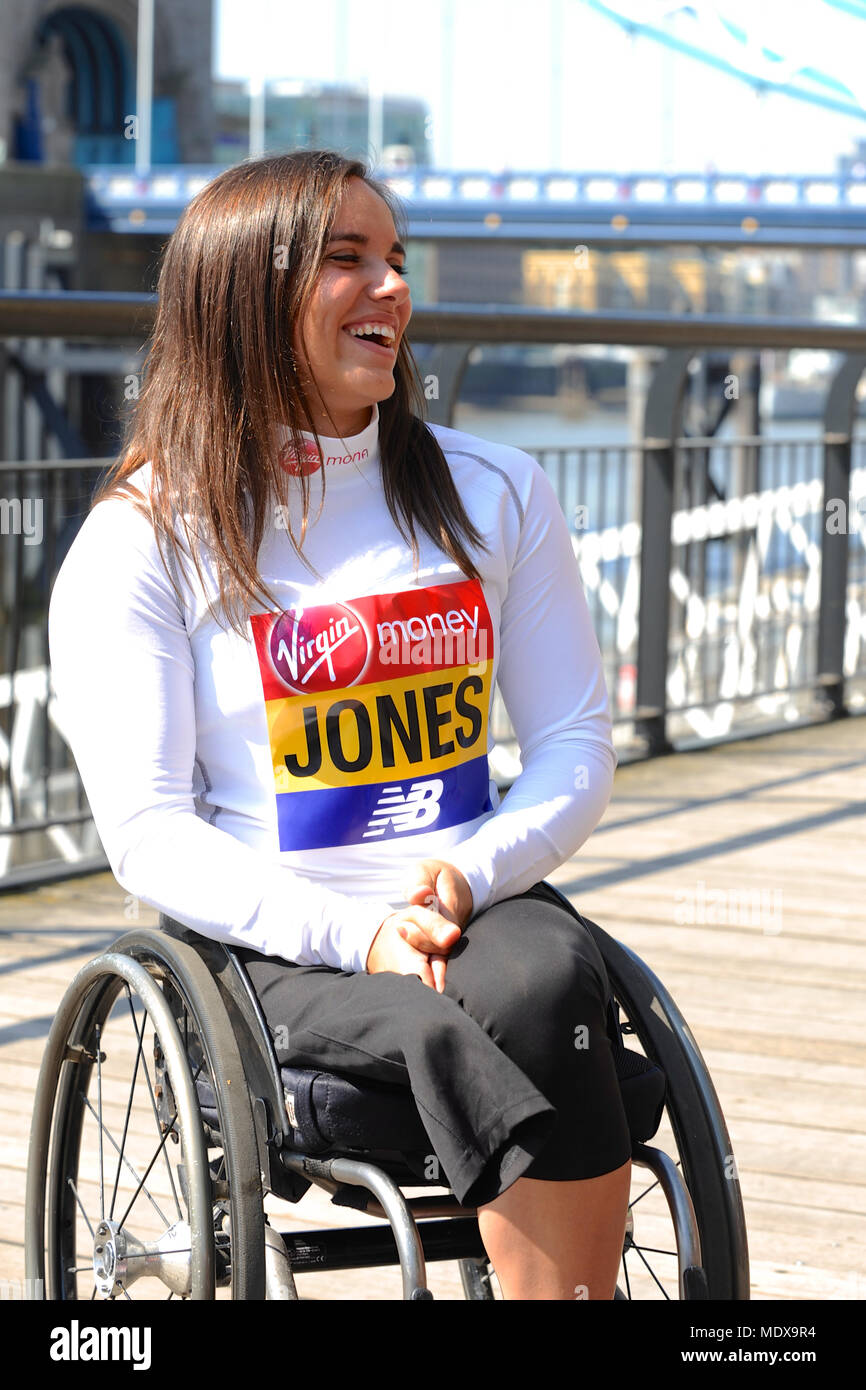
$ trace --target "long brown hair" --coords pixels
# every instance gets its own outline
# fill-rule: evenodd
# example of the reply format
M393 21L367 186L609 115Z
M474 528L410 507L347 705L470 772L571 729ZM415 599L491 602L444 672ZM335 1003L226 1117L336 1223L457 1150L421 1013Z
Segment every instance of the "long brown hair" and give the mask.
M287 426L298 458L303 457L302 429L319 438L292 352L292 330L306 312L346 182L360 177L387 203L399 236L406 239L406 215L391 189L372 178L365 164L325 149L248 160L219 174L189 202L167 244L158 281L158 305L142 389L128 422L122 451L93 496L92 507L109 497L126 496L153 524L161 556L163 539L173 551L166 566L174 588L173 561L183 559L173 523L181 515L191 558L201 581L200 545L205 539L214 552L219 570L219 602L234 629L244 636L245 600L281 606L261 580L257 559L266 524L291 483L300 482L304 504L300 536L287 532L297 554L312 569L301 551L309 517L309 478L287 478L274 449L276 422ZM389 509L417 564L419 527L471 578L480 577L466 544L487 548L464 508L440 445L424 423L425 395L417 364L404 333L396 357L393 395L379 403L379 441L384 494ZM130 476L149 459L154 472L147 503Z

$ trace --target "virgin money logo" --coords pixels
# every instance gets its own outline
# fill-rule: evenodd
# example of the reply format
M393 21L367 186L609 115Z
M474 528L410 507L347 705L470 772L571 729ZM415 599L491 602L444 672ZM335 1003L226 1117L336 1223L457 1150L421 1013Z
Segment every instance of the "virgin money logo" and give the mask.
M281 468L292 475L309 475L319 470L322 457L313 440L304 440L303 451L300 459L291 442L287 442L280 451L278 457Z
M349 606L334 603L306 609L299 607L286 610L275 621L270 637L270 654L274 668L285 685L297 694L348 687L358 681L368 664L370 645L366 628L357 614Z

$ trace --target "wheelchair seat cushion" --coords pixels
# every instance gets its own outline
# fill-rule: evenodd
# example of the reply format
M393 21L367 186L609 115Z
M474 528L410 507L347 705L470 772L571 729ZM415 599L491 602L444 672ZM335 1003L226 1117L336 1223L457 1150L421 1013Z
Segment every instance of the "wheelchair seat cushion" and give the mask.
M640 1054L629 1049L616 1047L614 1053L616 1070L630 1135L633 1142L646 1142L655 1135L661 1120L666 1094L666 1078L659 1067Z
M282 1066L281 1075L286 1095L287 1117L290 1125L289 1146L313 1155L338 1148L391 1150L405 1154L430 1155L431 1145L410 1092L404 1087L391 1087L367 1081L361 1084L342 1075ZM645 1143L659 1128L667 1084L660 1068L640 1054L620 1046L614 1048L615 1064L631 1140Z
M629 1133L633 1143L644 1143L654 1136L661 1121L667 1090L667 1081L664 1073L658 1065L643 1055L625 1047L623 1037L623 1026L620 1019L620 1006L612 994L608 1002L608 1032L613 1052L614 1065L625 1112Z
M376 1151L401 1155L408 1166L422 1178L427 1178L432 1148L409 1089L366 1081L362 1083L333 1073L284 1066L279 1069L286 1099L286 1147L312 1156L346 1150ZM640 1054L614 1043L615 1064L631 1139L642 1143L653 1137L660 1122L666 1094L666 1080L660 1068ZM204 1120L215 1127L218 1119L211 1084L199 1077L197 1085Z
M285 1091L287 1118L291 1128L288 1138L289 1146L313 1155L338 1148L392 1150L403 1153L431 1154L431 1144L409 1090L404 1087L392 1087L366 1080L362 1083L336 1074L282 1066L281 1075Z

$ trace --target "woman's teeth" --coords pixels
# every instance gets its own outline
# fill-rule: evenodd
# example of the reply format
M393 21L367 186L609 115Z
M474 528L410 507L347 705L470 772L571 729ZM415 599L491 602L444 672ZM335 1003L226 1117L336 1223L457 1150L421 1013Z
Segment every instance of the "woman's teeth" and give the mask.
M394 330L388 325L378 325L373 322L349 326L346 330L353 337L379 337L388 342L393 342L396 337Z

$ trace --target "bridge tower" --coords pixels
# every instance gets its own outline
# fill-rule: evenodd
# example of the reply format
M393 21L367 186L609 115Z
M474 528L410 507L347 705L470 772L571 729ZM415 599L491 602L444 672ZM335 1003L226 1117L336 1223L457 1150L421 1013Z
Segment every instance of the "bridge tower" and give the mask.
M127 118L136 113L135 70L137 11L135 0L90 0L84 5L59 0L2 0L4 42L0 50L0 158L48 164L133 163L134 149ZM211 161L214 135L211 90L212 0L155 0L154 132L153 163L206 163Z

